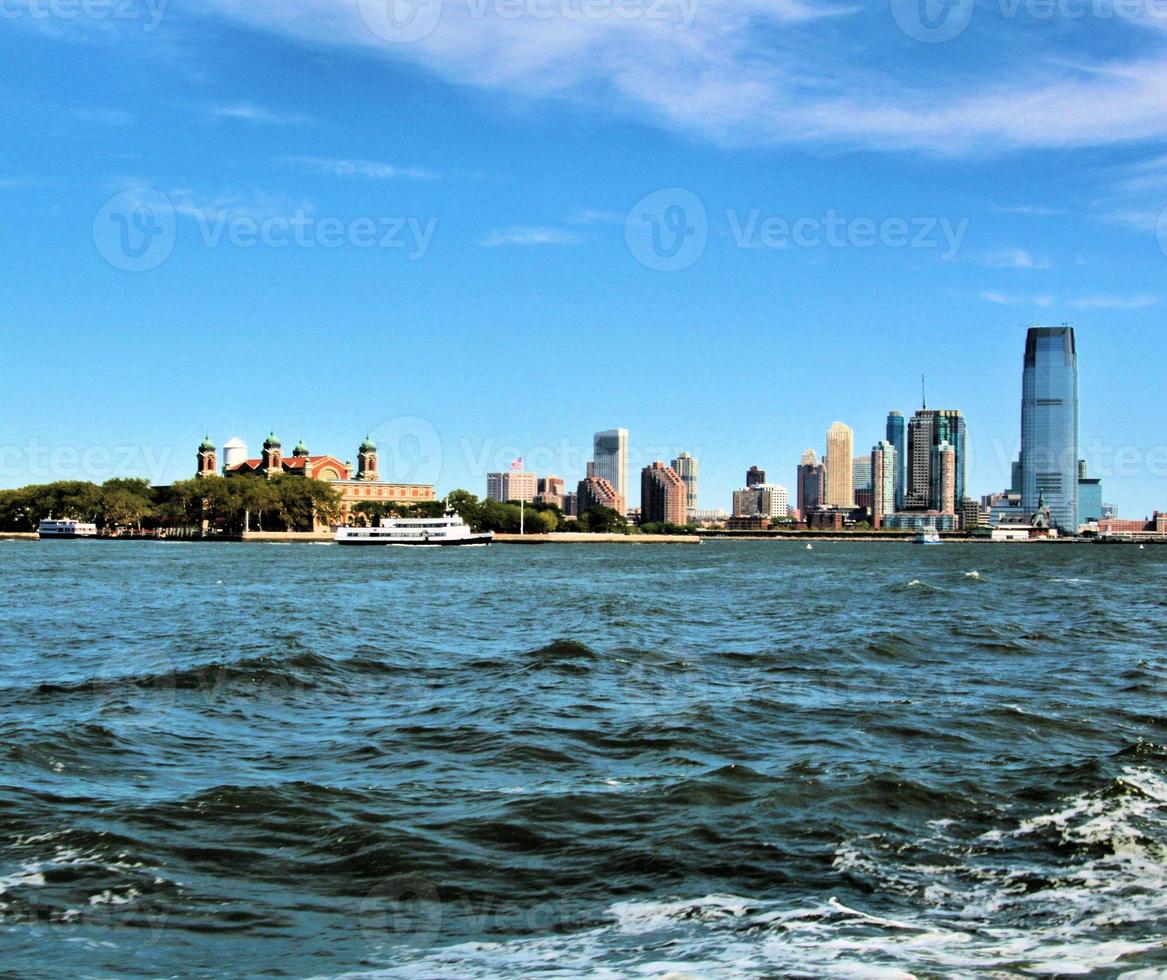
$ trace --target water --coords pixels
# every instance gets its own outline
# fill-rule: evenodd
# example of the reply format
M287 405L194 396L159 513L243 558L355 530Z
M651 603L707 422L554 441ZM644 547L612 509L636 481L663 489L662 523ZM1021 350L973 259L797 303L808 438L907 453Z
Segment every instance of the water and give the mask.
M1109 973L1141 977L1167 970L1167 588L1167 548L876 545L728 543L690 547L559 546L459 551L348 550L319 546L0 542L0 970L22 975L712 976Z

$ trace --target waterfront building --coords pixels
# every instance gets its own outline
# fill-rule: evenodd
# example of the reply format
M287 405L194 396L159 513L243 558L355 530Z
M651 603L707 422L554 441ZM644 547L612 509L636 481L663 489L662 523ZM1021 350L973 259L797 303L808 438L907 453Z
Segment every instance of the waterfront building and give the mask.
M553 505L563 511L564 505L564 496L565 484L563 479L553 475L541 478L537 482L537 491L535 497L536 502Z
M873 475L872 460L870 455L855 456L852 463L852 487L855 491L870 490L873 486Z
M958 531L958 517L954 514L943 514L938 511L910 511L887 515L882 523L884 529L920 531L918 530L933 529L939 531Z
M974 531L980 528L986 528L990 526L987 511L983 510L978 502L970 498L965 498L960 505L961 524L965 531Z
M907 454L906 449L906 420L900 411L892 411L888 414L886 429L886 441L892 445L896 453L895 492L895 511L902 511L905 507Z
M871 454L872 486L871 514L873 528L881 528L884 516L896 512L897 475L899 471L899 458L894 445L890 440L884 440L874 446Z
M578 516L577 499L577 493L573 491L565 493L563 499L563 504L562 509L565 516L572 517Z
M828 433L827 440L826 473L826 502L829 506L849 509L854 506L854 494L852 473L853 455L853 430L842 422L835 422Z
M825 468L818 460L814 449L808 449L803 455L797 473L797 507L803 518L824 504L826 488Z
M627 511L626 502L617 492L613 484L605 478L597 475L590 475L578 484L576 496L576 504L577 516L581 516L593 507L601 507L614 510L624 516Z
M341 522L347 525L359 504L392 504L429 502L436 499L435 486L381 480L379 472L377 447L368 435L359 446L355 474L350 463L331 455L312 455L302 440L294 448L291 457L284 456L280 439L272 431L264 442L260 458L247 458L246 445L236 438L224 445L223 477L255 476L269 479L279 474L298 475L330 483L340 495L342 509ZM199 448L199 477L207 477L203 469L209 456L213 457L214 448L208 437Z
M511 470L487 474L487 499L503 502L513 501L534 502L538 489L538 481L535 472Z
M1021 435L1021 492L1023 509L1034 510L1043 494L1058 527L1073 533L1078 527L1078 442L1079 424L1078 369L1075 333L1072 327L1064 325L1059 327L1034 327L1028 330L1023 372Z
M723 525L732 515L723 509L717 508L711 508L709 509L690 509L687 515L689 523L700 525L705 525L709 524L718 525Z
M1118 507L1113 504L1108 504L1104 503L1102 511L1102 519L1107 520L1115 520L1119 519L1119 514Z
M733 492L733 501L732 516L736 518L743 517L752 517L760 515L760 496L755 488L743 488Z
M770 527L770 520L763 516L735 516L729 518L724 525L727 531L767 531Z
M906 499L906 510L945 510L944 475L941 445L947 443L953 455L953 505L965 497L966 445L967 424L959 410L930 410L923 408L915 413L908 425L908 457Z
M766 483L766 472L755 465L750 467L746 475L746 487L760 486Z
M790 498L788 487L777 485L763 484L757 488L759 495L758 509L761 514L771 519L786 519L789 515L790 508L789 503Z
M939 509L944 514L956 515L957 492L956 487L956 454L955 449L948 441L942 441L937 450L937 455L939 462Z
M693 510L698 509L699 461L687 452L682 452L677 458L672 461L672 467L685 483L687 491L687 510Z
M615 491L621 502L621 507L615 508L623 515L625 514L628 488L627 478L628 446L629 433L627 429L614 429L595 433L593 459L588 475L606 479Z
M676 471L662 462L655 461L641 471L641 523L667 523L679 525L686 525L688 492L686 485Z
M1079 464L1078 477L1078 525L1100 520L1104 515L1103 493L1101 478L1089 478L1086 460L1081 460Z

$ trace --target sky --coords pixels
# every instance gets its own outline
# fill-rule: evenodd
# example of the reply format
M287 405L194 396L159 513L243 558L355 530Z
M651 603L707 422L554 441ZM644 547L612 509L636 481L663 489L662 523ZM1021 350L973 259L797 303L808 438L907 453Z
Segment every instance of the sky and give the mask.
M826 430L838 419L854 428L857 454L883 437L886 412L918 409L925 374L929 407L961 409L969 421L969 490L978 495L1005 488L1019 441L1021 367L1027 325L1074 323L1080 352L1082 454L1124 517L1167 508L1162 346L1167 257L1167 8L1160 0L466 0L0 0L0 213L0 330L7 369L0 395L0 486L138 474L160 483L193 475L198 442L242 436L256 456L266 433L353 461L367 431L381 447L382 476L485 492L485 474L522 455L529 469L581 479L595 430L629 428L634 467L687 450L701 461L701 507L728 507L750 464L791 488L802 450L824 451Z

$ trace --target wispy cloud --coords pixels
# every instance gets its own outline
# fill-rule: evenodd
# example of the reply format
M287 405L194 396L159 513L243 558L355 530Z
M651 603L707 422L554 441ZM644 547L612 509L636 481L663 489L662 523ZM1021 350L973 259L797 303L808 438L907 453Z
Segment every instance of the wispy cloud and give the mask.
M512 227L507 229L491 231L479 244L483 247L490 248L509 245L529 246L552 245L570 245L577 244L582 240L578 235L564 230L548 227Z
M247 103L212 106L208 111L212 119L239 121L272 125L302 125L314 122L311 116L295 112L282 112Z
M1012 206L995 206L991 209L997 214L1043 217L1061 216L1069 213L1066 209L1048 206L1032 205L1014 205Z
M589 209L575 209L564 215L564 219L569 225L584 226L599 224L608 225L622 225L625 220L625 215L618 212L612 211Z
M1023 270L1048 270L1052 266L1047 258L1036 257L1028 251L1020 248L1006 248L985 255L979 260L980 264L993 268L1005 268Z
M1055 308L1070 309L1077 311L1098 310L1124 311L1144 309L1160 305L1159 297L1149 295L1119 296L1115 295L1099 295L1068 299L1062 299L1046 294L1022 296L1004 294L990 291L981 293L981 299L992 304L1011 306L1030 306L1045 309Z
M918 53L946 54L942 71L936 59L904 57L904 44L917 44L898 29L886 4L861 6L840 0L668 0L662 4L599 4L600 16L565 16L577 3L547 4L548 16L499 16L495 4L444 4L438 19L417 37L388 39L387 25L361 18L378 5L341 0L287 0L275 7L246 0L207 0L219 14L314 43L348 45L381 52L392 60L409 60L450 81L510 96L584 100L619 114L636 114L657 124L726 144L827 143L891 150L918 149L942 155L983 155L1027 148L1100 146L1167 139L1167 36L1149 21L1093 18L1088 26L1098 43L1070 47L1064 31L1033 32L980 11L966 34L950 44L918 47ZM677 16L627 16L618 10L661 8Z
M403 178L422 180L436 179L438 175L431 171L413 167L402 167L382 162L354 159L306 157L288 157L287 162L328 176L365 178L377 180Z

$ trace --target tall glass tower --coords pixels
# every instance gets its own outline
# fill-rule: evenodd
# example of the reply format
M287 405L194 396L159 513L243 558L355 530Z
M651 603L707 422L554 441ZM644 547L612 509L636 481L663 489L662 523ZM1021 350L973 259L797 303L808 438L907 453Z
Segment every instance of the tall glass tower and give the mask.
M1069 326L1055 327L1033 327L1028 331L1023 374L1021 441L1022 506L1029 513L1035 513L1042 494L1059 528L1074 533L1078 525L1078 450L1079 412L1077 355L1074 329Z
M629 434L627 429L615 429L595 433L594 439L593 471L588 474L606 478L616 490L617 494L625 501L626 507L628 486L627 477L628 445Z
M888 414L886 432L886 440L896 451L894 477L895 481L894 502L895 510L899 512L905 510L906 480L906 424L904 416L899 411L893 411Z

